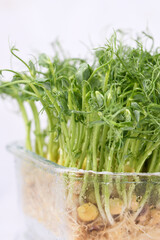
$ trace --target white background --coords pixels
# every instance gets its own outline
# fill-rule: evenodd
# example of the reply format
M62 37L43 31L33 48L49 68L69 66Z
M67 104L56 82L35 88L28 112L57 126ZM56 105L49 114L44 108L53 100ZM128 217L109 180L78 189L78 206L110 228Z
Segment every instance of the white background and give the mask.
M69 51L73 57L85 56L88 47L97 46L105 42L105 40L112 32L118 28L135 32L140 32L148 28L155 38L156 45L160 44L160 0L67 0L0 0L0 69L13 67L17 69L22 67L11 59L9 51L9 47L16 43L16 47L20 49L21 56L28 59L32 53L36 55L40 52L46 52L52 55L51 43L58 38L68 53ZM11 240L16 239L16 233L19 232L20 226L18 222L17 211L18 207L16 195L16 185L14 167L13 156L6 151L6 145L15 140L24 139L24 134L23 123L19 114L18 114L15 102L3 101L0 97L0 239L7 240Z

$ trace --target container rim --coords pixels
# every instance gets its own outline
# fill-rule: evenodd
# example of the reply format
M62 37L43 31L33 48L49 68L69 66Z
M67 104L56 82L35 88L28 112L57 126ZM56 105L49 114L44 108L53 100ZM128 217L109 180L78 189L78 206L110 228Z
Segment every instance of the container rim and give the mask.
M12 143L7 145L6 147L9 152L20 158L23 156L23 158L26 158L34 163L39 165L39 166L44 168L52 172L53 171L59 173L65 173L82 174L89 173L93 175L99 175L118 176L129 176L133 177L144 176L148 177L155 176L159 176L160 178L160 172L148 173L138 173L134 172L130 173L126 172L110 172L106 171L98 172L90 170L76 169L78 168L65 167L57 164L44 158L45 157L40 156L37 154L28 150L24 147L23 141L17 141L16 142L12 142Z

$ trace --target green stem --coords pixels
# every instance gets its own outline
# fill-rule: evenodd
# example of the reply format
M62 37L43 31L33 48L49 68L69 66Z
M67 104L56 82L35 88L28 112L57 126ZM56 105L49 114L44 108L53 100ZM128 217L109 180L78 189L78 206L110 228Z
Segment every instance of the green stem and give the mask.
M153 152L153 157L152 155L151 163L149 168L149 172L153 172L156 165L156 163L158 152L158 148L156 148Z
M112 59L110 60L106 63L102 65L95 70L93 72L89 78L88 81L89 83L95 74L97 72L101 69L105 67L106 66L111 63Z
M109 186L109 176L104 176L104 179L106 186L104 186L104 196L105 200L104 198L105 202L105 211L109 222L112 226L114 224L114 220L110 212L110 208L109 201L110 197Z
M127 200L126 185L128 184L124 183L122 185L122 196L125 208L126 206L127 208ZM124 150L123 155L123 159L122 157L124 164L125 164L124 158L125 160L125 155L127 155L129 147L130 141L132 140L128 139L127 139ZM127 177L124 177L125 182L129 181L127 179Z
M98 185L100 185L98 181L100 181L98 179L98 175L96 175L94 181L95 196L97 204L100 214L105 221L106 218L105 213L103 208L100 194L100 186Z
M84 175L83 183L80 194L79 199L79 201L81 205L84 203L85 196L87 189L88 180L89 174L87 171ZM90 169L91 161L91 156L90 154L87 158L87 163L86 170L88 171Z
M76 147L76 148L79 152L81 149L82 144L84 139L84 127L82 123L78 123L79 125L79 129L77 130L79 130L77 134L78 134L77 137L78 137Z
M74 150L74 146L75 140L76 136L75 138L76 132L76 126L75 119L75 115L76 114L72 113L71 118L70 127L69 125L69 130L71 134L71 145L72 151ZM71 92L70 90L68 93L68 106L71 111L73 108Z
M142 210L148 199L150 195L151 190L153 189L153 185L150 186L150 185L146 187L146 189L145 194L144 194L142 199L139 205L139 207L135 214L134 213L133 219L136 220L136 219Z
M93 130L93 141L92 148L93 164L93 171L97 171L97 145L98 135L100 128L100 126L95 126L95 128ZM105 213L103 209L100 193L100 185L98 181L98 175L95 175L94 182L95 196L98 208L101 215L103 219L106 219Z
M105 204L105 211L109 222L112 226L114 224L114 220L110 212L109 199L110 199L109 186L109 176L105 175L107 176L104 176L104 180L106 184L105 184L104 188ZM105 171L106 171L110 172L111 170L112 163L114 151L115 146L115 142L113 142L111 147L110 148L109 154L107 154L107 149L105 152L106 159L105 164Z
M29 84L30 82L31 81L21 80L16 80L18 81L3 83L5 84L0 85L0 89L6 87L18 84Z
M100 126L95 126L95 128L93 130L93 141L92 145L93 155L93 171L97 171L97 145L98 135L100 128Z
M90 138L90 134L91 130L90 129L86 129L85 140L82 148L82 152L78 163L78 167L79 169L82 168L83 162L87 153L88 145L89 147Z
M75 139L73 148L75 151L75 149L79 150L78 146L80 135L80 124L78 121L76 124L75 133L76 131L75 135Z
M71 139L71 144L72 152L74 149L74 145L76 137L76 125L74 117L74 113L73 115L72 113L70 125Z
M42 157L43 155L43 142L41 130L39 116L39 112L38 114L37 108L34 102L33 101L29 101L30 106L32 110L33 115L35 124L35 128L36 144L38 148L37 151L38 155L39 153Z
M151 146L148 150L145 151L139 159L136 170L136 172L140 172L142 168L144 163L146 160L152 153L160 144L160 141L157 142Z
M14 56L24 64L28 69L30 72L30 68L27 63L23 61L20 57L15 54L14 51L17 49L12 48L11 51L12 55Z
M55 117L54 119L53 113L52 115L48 107L46 107L45 101L43 99L37 88L33 83L29 83L30 86L37 96L42 104L42 105L44 108L48 118L49 122L49 132L50 134L48 146L48 159L54 161L55 161L54 157L53 156L53 152L54 136L54 132L55 128L54 123ZM54 155L58 155L58 147L57 147L54 152ZM44 89L46 88L41 87ZM48 89L47 91L49 92ZM50 97L49 99L51 100Z
M62 115L62 118L61 127L66 140L67 148L68 146L68 151L71 163L72 165L74 161L74 160L71 148L70 138L69 135L67 125L66 125L64 117ZM60 108L52 95L46 88L43 88L46 93L48 96L50 100L55 107L57 111L57 113L60 113ZM69 162L67 160L66 165L67 166L68 166Z
M122 180L120 180L117 176L116 181L117 190L120 196L122 196L125 208L126 206L127 208L127 199L126 188L126 184L123 183ZM127 139L124 145L124 146L121 158L121 162L118 168L118 172L124 172L125 158L125 156L128 152L129 145L130 143L130 139ZM126 177L124 175L122 179L125 180ZM127 182L127 178L126 181L124 182Z
M31 127L31 123L28 118L26 110L23 103L20 99L17 99L20 109L20 110L22 114L23 119L25 124L26 134L26 148L30 151L32 151L31 139L30 134Z
M151 160L150 169L149 167L149 172L152 172L157 169L155 169L153 168L157 165L154 163L156 163L158 152L158 148L153 151L153 155ZM129 189L128 194L128 208L130 208L132 196L132 194L135 188L135 184L132 184ZM140 205L140 209L139 211L142 209L145 203L146 199L146 198L144 195L142 203ZM139 177L135 177L135 181L136 179L135 183L139 181ZM149 150L151 146L150 142L149 144L149 148L147 145L147 149Z
M104 155L106 140L106 136L108 128L108 127L106 124L103 128L102 138L101 143L101 147L100 158L100 162L98 167L98 171L102 171L102 170L104 163L105 159L104 158L105 156Z
M105 80L103 88L103 89L104 94L107 90L107 89L109 78L111 67L109 64L109 68L105 75Z

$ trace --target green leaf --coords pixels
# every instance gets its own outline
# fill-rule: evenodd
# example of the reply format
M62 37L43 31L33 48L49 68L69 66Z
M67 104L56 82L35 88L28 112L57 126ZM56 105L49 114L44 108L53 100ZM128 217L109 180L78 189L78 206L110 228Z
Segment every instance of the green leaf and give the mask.
M130 122L131 120L131 113L129 109L125 109L125 118L127 122Z
M36 70L35 66L31 60L30 59L28 66L29 64L29 66L32 76L36 76Z
M139 123L140 117L140 111L136 110L133 111L136 119L137 123Z
M69 88L70 84L69 79L66 78L62 76L61 78L57 79L56 80L56 84L57 88L62 90L63 89L64 90Z
M97 103L98 103L99 107L102 107L104 103L104 98L102 94L98 91L95 91Z
M45 54L44 53L40 55L39 58L39 65L44 67L48 67L48 66L51 62L50 58Z
M88 80L89 76L90 78L91 73L91 69L89 65L90 64L84 63L82 63L79 68L75 76L76 76L76 77L78 84L81 84L83 80Z
M139 104L136 102L131 102L131 107L134 109L139 110L140 108Z
M49 79L39 78L38 77L35 81L39 84L44 86L47 90L51 90L51 84Z

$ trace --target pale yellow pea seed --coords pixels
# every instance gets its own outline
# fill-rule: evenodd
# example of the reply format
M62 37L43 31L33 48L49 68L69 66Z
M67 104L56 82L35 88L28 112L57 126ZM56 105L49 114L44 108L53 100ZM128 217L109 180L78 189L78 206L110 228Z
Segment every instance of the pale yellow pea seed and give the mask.
M97 208L94 204L90 203L86 203L82 205L77 208L77 210L78 216L81 221L88 222L93 221L98 217L99 213L98 209Z
M113 198L115 199L110 199L109 202L110 207L110 211L112 215L116 215L121 213L123 208L123 204L122 200L118 198Z

